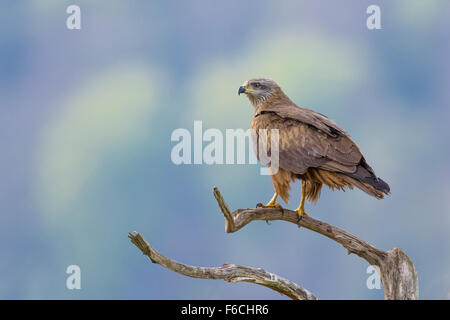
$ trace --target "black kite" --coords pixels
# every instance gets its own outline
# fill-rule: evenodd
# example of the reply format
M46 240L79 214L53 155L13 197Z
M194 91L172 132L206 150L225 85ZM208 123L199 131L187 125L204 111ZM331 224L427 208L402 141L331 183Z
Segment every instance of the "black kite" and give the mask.
M370 195L378 199L383 199L385 194L389 194L390 190L389 185L375 175L374 171L367 163L359 148L346 132L334 122L325 116L310 109L302 108L293 103L277 84L271 79L258 78L246 81L238 90L238 94L245 93L248 97L254 109L254 117L249 127L257 132L261 129L279 129L279 168L277 173L272 175L275 192L273 197L264 207L281 207L276 201L278 194L287 204L289 197L290 183L297 179L301 180L302 191L300 204L296 210L298 212L299 218L306 213L304 207L305 200L316 202L320 195L323 183L333 190L337 189L342 190L346 187L351 189L355 186ZM267 134L266 148L270 154L270 138ZM260 141L253 141L256 146ZM259 140L258 134L255 140Z

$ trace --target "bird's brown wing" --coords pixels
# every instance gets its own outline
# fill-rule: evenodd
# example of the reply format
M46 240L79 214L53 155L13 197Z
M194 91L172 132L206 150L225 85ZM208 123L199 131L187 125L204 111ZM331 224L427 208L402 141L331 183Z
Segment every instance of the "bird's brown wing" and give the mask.
M329 136L336 137L340 135L348 136L345 130L340 127L333 121L327 117L311 109L299 107L293 104L278 104L274 105L266 105L259 111L260 113L269 112L275 112L279 116L286 119L292 119L297 120L303 123L308 124L329 135Z
M348 136L345 132L329 119L325 122L311 110L311 113L296 113L291 111L291 115L295 113L296 118L292 118L287 116L286 112L279 113L267 110L253 119L251 126L254 129L279 129L279 167L297 174L304 174L309 167L319 168L335 172L350 173L354 173L362 158L362 154L357 146ZM271 150L269 137L267 140L268 150ZM302 121L303 117L309 120L306 122ZM270 130L267 135L270 137Z

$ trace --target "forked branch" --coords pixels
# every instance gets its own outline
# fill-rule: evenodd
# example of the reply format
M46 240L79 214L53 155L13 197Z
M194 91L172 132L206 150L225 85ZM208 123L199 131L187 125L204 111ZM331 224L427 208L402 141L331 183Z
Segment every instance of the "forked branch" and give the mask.
M296 211L276 208L239 209L233 212L230 211L225 201L217 187L214 187L213 193L218 203L220 209L225 219L225 231L228 233L236 232L252 221L257 220L284 220L321 234L339 243L346 248L349 254L353 253L366 260L369 264L379 267L381 279L385 294L385 299L418 299L418 278L417 273L412 262L406 254L399 248L394 248L388 251L384 251L379 249L351 234L339 228L305 215L300 221Z
M353 253L366 260L369 264L378 267L385 294L385 299L418 299L419 290L417 273L411 260L401 249L395 248L385 251L379 249L351 234L339 228L305 215L300 221L296 211L274 208L241 209L231 212L219 190L215 186L213 192L225 220L225 232L230 233L236 232L252 221L257 220L267 221L272 220L284 220L321 234L339 243L346 248L349 254ZM199 267L186 265L165 257L150 246L139 233L135 232L128 236L133 244L137 246L151 261L180 274L191 277L209 279L222 279L229 282L237 282L242 281L254 283L265 286L293 299L308 300L316 300L317 298L307 290L292 282L262 269L230 264L225 264L220 267Z

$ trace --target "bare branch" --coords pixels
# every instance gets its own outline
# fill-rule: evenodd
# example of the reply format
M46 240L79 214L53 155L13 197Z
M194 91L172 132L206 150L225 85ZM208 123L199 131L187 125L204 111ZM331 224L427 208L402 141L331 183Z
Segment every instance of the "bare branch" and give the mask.
M259 268L254 268L231 264L225 264L220 267L203 267L191 266L180 263L164 256L150 246L148 242L138 233L135 232L128 235L132 243L140 249L151 261L180 274L190 277L208 279L222 279L229 282L239 282L243 281L258 284L267 287L296 300L318 300L315 296L305 289L288 280ZM227 208L226 204L223 202L224 208Z
M230 233L236 232L252 221L257 220L267 221L272 220L282 220L287 221L321 234L339 243L347 250L348 254L353 253L366 260L369 264L379 267L381 279L385 294L385 299L418 299L419 290L417 273L413 264L409 257L400 248L394 248L388 251L381 250L351 234L339 228L313 218L306 216L299 220L296 211L275 208L241 209L231 212L218 188L214 187L214 195L225 220L225 232ZM133 244L137 246L151 261L180 274L191 277L209 279L222 279L229 282L237 282L242 281L254 283L270 288L293 299L304 300L317 300L315 296L305 289L290 281L262 269L230 264L225 264L220 267L201 267L185 265L164 256L151 247L148 243L139 233L136 232L128 236Z
M354 253L364 259L370 264L380 268L382 282L386 299L418 299L418 278L417 273L412 262L406 254L399 248L394 248L386 252L375 247L353 235L339 228L305 215L300 221L298 218L297 212L285 209L281 210L277 208L239 209L231 213L223 197L217 187L214 187L213 193L225 218L226 233L231 233L236 232L252 221L257 220L282 220L287 221L321 234L339 243L348 250L348 254Z

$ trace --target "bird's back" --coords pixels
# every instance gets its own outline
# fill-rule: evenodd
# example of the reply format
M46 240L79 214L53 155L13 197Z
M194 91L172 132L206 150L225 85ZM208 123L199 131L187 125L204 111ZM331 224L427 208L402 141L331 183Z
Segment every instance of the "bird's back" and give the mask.
M319 181L333 188L341 188L345 186L355 186L367 193L377 198L381 198L390 191L388 184L376 176L372 168L368 165L359 148L346 132L328 118L310 109L306 109L295 106L287 107L273 106L259 111L253 118L250 127L258 133L260 129L267 130L267 141L262 141L256 133L257 140L253 142L255 151L259 160L260 143L265 143L267 150L271 151L270 129L277 129L279 133L279 167L300 177L308 177Z

